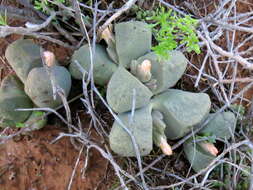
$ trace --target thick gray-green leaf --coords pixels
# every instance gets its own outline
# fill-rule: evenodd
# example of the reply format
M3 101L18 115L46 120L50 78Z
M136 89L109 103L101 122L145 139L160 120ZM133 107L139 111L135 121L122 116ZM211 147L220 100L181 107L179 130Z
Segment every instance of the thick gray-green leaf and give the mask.
M195 172L197 172L201 170L202 169L206 168L215 158L216 157L207 152L203 150L201 146L198 143L194 142L193 138L192 138L188 140L184 143L184 152L186 155L186 157L190 163Z
M119 113L126 112L131 110L134 96L134 89L135 91L135 108L139 108L144 106L148 104L152 95L152 92L136 78L132 75L124 68L120 66L116 72L114 73L109 82L107 90L107 101L110 106L115 112Z
M41 67L39 68L35 68L31 71L30 72L28 76L27 81L25 84L25 91L37 107L44 107L55 108L63 103L58 95L55 101L53 95L52 81L54 82L55 86L57 86L64 90L66 97L67 97L70 91L71 87L71 77L67 69L63 67L59 66L54 66L49 69L51 73L49 77L49 75L45 68Z
M151 103L154 110L158 110L163 114L164 120L167 126L165 131L167 138L172 139L177 139L182 137L192 130L191 129L205 119L208 115L210 110L211 104L210 98L207 94L203 93L195 93L178 90L174 89L170 89L158 95L153 98Z
M117 69L117 66L110 60L104 47L98 44L96 44L96 46L93 65L93 72L94 80L96 84L103 85L107 84L114 71ZM69 70L73 78L81 80L82 78L82 72L80 71L80 67L81 66L84 71L88 73L90 69L91 64L90 49L88 45L89 44L86 44L76 51L75 52L72 57L71 63L69 67ZM76 62L77 62L81 65L79 66Z
M148 155L151 151L153 147L152 132L152 124L151 109L148 107L143 107L143 108L135 110L135 114L134 115L132 124L130 125L131 112L124 113L118 115L119 118L123 123L132 133L135 138L136 141L139 148L140 154L143 156ZM113 151L121 156L136 156L134 148L130 137L128 134L117 121L115 121L111 130L109 138L110 144L110 146Z
M236 124L236 120L235 115L231 112L221 112L223 113L218 113L214 118L214 119L209 122L206 127L199 132L203 134L208 133L211 135L215 135L218 138L225 139L229 139L234 133L235 128ZM214 116L214 114L210 114L209 118L210 117Z
M145 55L147 53L151 50L152 37L151 28L146 23L138 21L130 21L128 22L122 22L115 25L116 50L118 55L119 60L119 64L127 68L129 68L131 61L140 57L141 56Z
M153 52L151 52L141 57L136 62L141 63L145 60L147 60L151 61L151 69L152 79L154 79L157 81L156 85L157 87L151 91L155 94L162 92L175 85L182 76L186 68L187 64L187 60L183 54L181 52L177 51L172 51L174 52L170 52L170 57L166 60L160 58Z
M34 43L33 42L32 40L27 40L19 39L21 40L17 40L8 46L5 53L5 56L11 66L17 75L24 84L28 75L28 74L33 68L42 66L42 63L40 55L40 47Z

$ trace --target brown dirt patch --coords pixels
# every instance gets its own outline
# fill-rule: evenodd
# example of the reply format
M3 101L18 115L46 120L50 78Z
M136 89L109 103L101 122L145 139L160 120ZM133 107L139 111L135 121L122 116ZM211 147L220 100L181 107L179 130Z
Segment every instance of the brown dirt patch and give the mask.
M37 190L55 190L57 189L62 190L67 188L75 163L78 156L79 152L74 149L68 138L64 138L58 141L54 144L49 143L62 131L52 126L48 126L42 130L34 132L28 136L23 136L18 140L11 140L0 146L0 155L1 153L0 162L0 190L26 190L30 189ZM94 150L92 150L90 154L90 159L89 166L84 178L82 178L81 170L82 170L84 163L84 157L82 156L78 165L72 187L72 190L76 190L80 189L85 190L92 190L96 188L101 180L103 180L107 172L107 168L108 164L107 161L103 159L99 153ZM100 187L100 189L108 189L105 181Z

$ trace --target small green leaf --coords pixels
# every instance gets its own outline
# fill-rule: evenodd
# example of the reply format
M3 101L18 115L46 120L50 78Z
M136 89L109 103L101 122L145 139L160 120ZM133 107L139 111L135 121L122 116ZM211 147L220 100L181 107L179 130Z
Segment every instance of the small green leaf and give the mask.
M156 10L153 16L152 16L147 19L155 22L149 25L154 28L153 31L155 35L156 40L158 41L158 45L154 46L153 49L158 56L166 57L167 52L175 49L181 44L185 45L188 52L195 51L198 55L200 52L200 48L198 44L199 42L195 29L197 27L198 21L192 18L188 15L184 17L177 16L176 12L173 12L170 8L167 12L164 7L160 7L162 8Z
M16 127L19 128L24 128L25 127L25 123L19 123L21 122L17 123L16 122Z
M8 25L7 22L7 12L5 9L5 15L3 16L4 15L0 15L0 25L3 26L7 26Z
M40 111L35 111L34 114L35 116L39 117L44 115L44 112Z

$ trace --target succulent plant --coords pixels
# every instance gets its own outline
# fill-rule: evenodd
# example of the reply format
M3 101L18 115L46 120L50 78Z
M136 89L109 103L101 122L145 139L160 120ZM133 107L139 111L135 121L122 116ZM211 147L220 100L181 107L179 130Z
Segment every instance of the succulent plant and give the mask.
M149 52L150 52L152 43L152 36L151 29L146 23L137 21L130 21L128 22L123 22L116 24L115 25L115 38L116 52L118 56L118 60L119 60L118 64L124 67L129 68L132 60L135 60Z
M133 74L147 85L153 93L153 94L157 94L166 90L171 87L175 85L178 80L180 79L184 72L186 68L187 64L187 60L183 54L181 52L177 51L171 51L173 52L168 52L169 56L170 57L167 59L158 57L154 52L151 52L131 62L131 71ZM150 67L150 71L148 75L148 80L143 81L142 78L143 78L139 73L135 68L141 65L147 61L151 63ZM155 84L155 86L153 85L151 84Z
M156 146L160 147L164 154L166 155L170 155L172 154L172 150L171 146L167 143L167 138L165 134L166 125L164 121L164 118L162 113L156 110L152 111L153 131L153 140L155 145L156 143Z
M169 155L173 154L170 146L167 142L167 138L172 139L177 139L182 137L208 116L211 104L208 95L203 93L193 93L172 89L168 89L176 84L183 74L187 65L187 60L181 52L177 51L168 52L168 58L161 58L151 51L152 36L151 29L147 24L137 21L122 22L114 25L114 34L111 26L107 28L102 32L101 37L107 44L107 49L97 44L94 65L94 81L98 84L108 84L106 94L106 98L109 105L118 115L127 128L132 131L135 138L140 149L141 155L147 155L152 149L152 142L161 148L164 154ZM116 119L113 125L110 135L110 144L113 151L122 156L135 156L134 150L130 136L120 125ZM72 58L72 62L69 68L73 77L81 79L82 75L78 70L77 65L74 65L74 60L78 60L81 66L87 71L90 67L90 57L88 44L75 53ZM134 101L135 111L134 120L131 124L128 124Z
M25 40L21 39L14 42L8 46L5 54L8 61L17 75L24 84L26 93L31 99L36 106L41 107L46 107L55 108L61 104L61 100L59 96L54 99L53 89L52 84L61 88L64 90L66 96L68 96L71 86L71 77L67 69L63 67L56 65L56 61L54 55L50 52L44 52L41 58L40 47L32 42L31 40ZM41 64L44 58L45 63L48 66Z
M54 108L58 106L62 103L61 99L59 95L56 96L56 99L54 99L54 95L53 88L52 86L57 87L55 88L59 87L64 90L65 96L67 97L70 91L71 85L71 77L68 71L65 67L55 65L55 61L54 56L51 52L44 52L44 56L49 58L44 59L46 60L47 66L33 68L29 73L27 79L25 83L25 91L37 107L45 107Z
M31 113L31 112L27 111L23 112L19 111L16 111L16 109L21 108L32 108L33 106L32 102L31 101L28 96L24 93L23 86L22 82L18 79L16 75L11 74L5 77L1 84L0 91L0 126L3 127L11 126L15 126L16 123L23 122L28 118Z
M42 128L46 125L47 121L47 117L46 117L44 112L39 112L39 115L38 112L34 111L33 111L29 117L25 122L25 124L24 122L25 127L29 127L28 130L28 132L41 129Z
M197 172L205 168L215 159L218 152L217 148L211 143L206 140L202 141L198 139L191 138L185 142L184 145L184 151L188 160L191 164L192 168ZM222 112L224 113L219 113L216 115L210 114L209 118L210 117L214 117L203 130L201 130L198 134L202 135L203 134L208 134L214 136L218 140L228 140L233 134L235 129L236 119L233 113L231 112Z

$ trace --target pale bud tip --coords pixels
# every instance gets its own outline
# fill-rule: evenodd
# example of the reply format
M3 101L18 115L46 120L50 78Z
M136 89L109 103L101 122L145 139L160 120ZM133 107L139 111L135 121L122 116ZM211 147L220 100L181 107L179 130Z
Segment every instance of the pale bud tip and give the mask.
M166 139L162 138L161 137L160 147L162 151L164 154L169 156L173 154L173 152L171 146L167 143Z
M147 59L145 60L141 63L141 70L145 72L150 72L151 70L151 61Z
M214 144L207 142L203 142L200 144L203 149L211 154L211 155L216 156L217 156L219 151L218 150L214 145Z
M43 57L46 65L49 67L53 66L55 63L55 56L52 52L48 51L44 51L46 52L43 52Z

